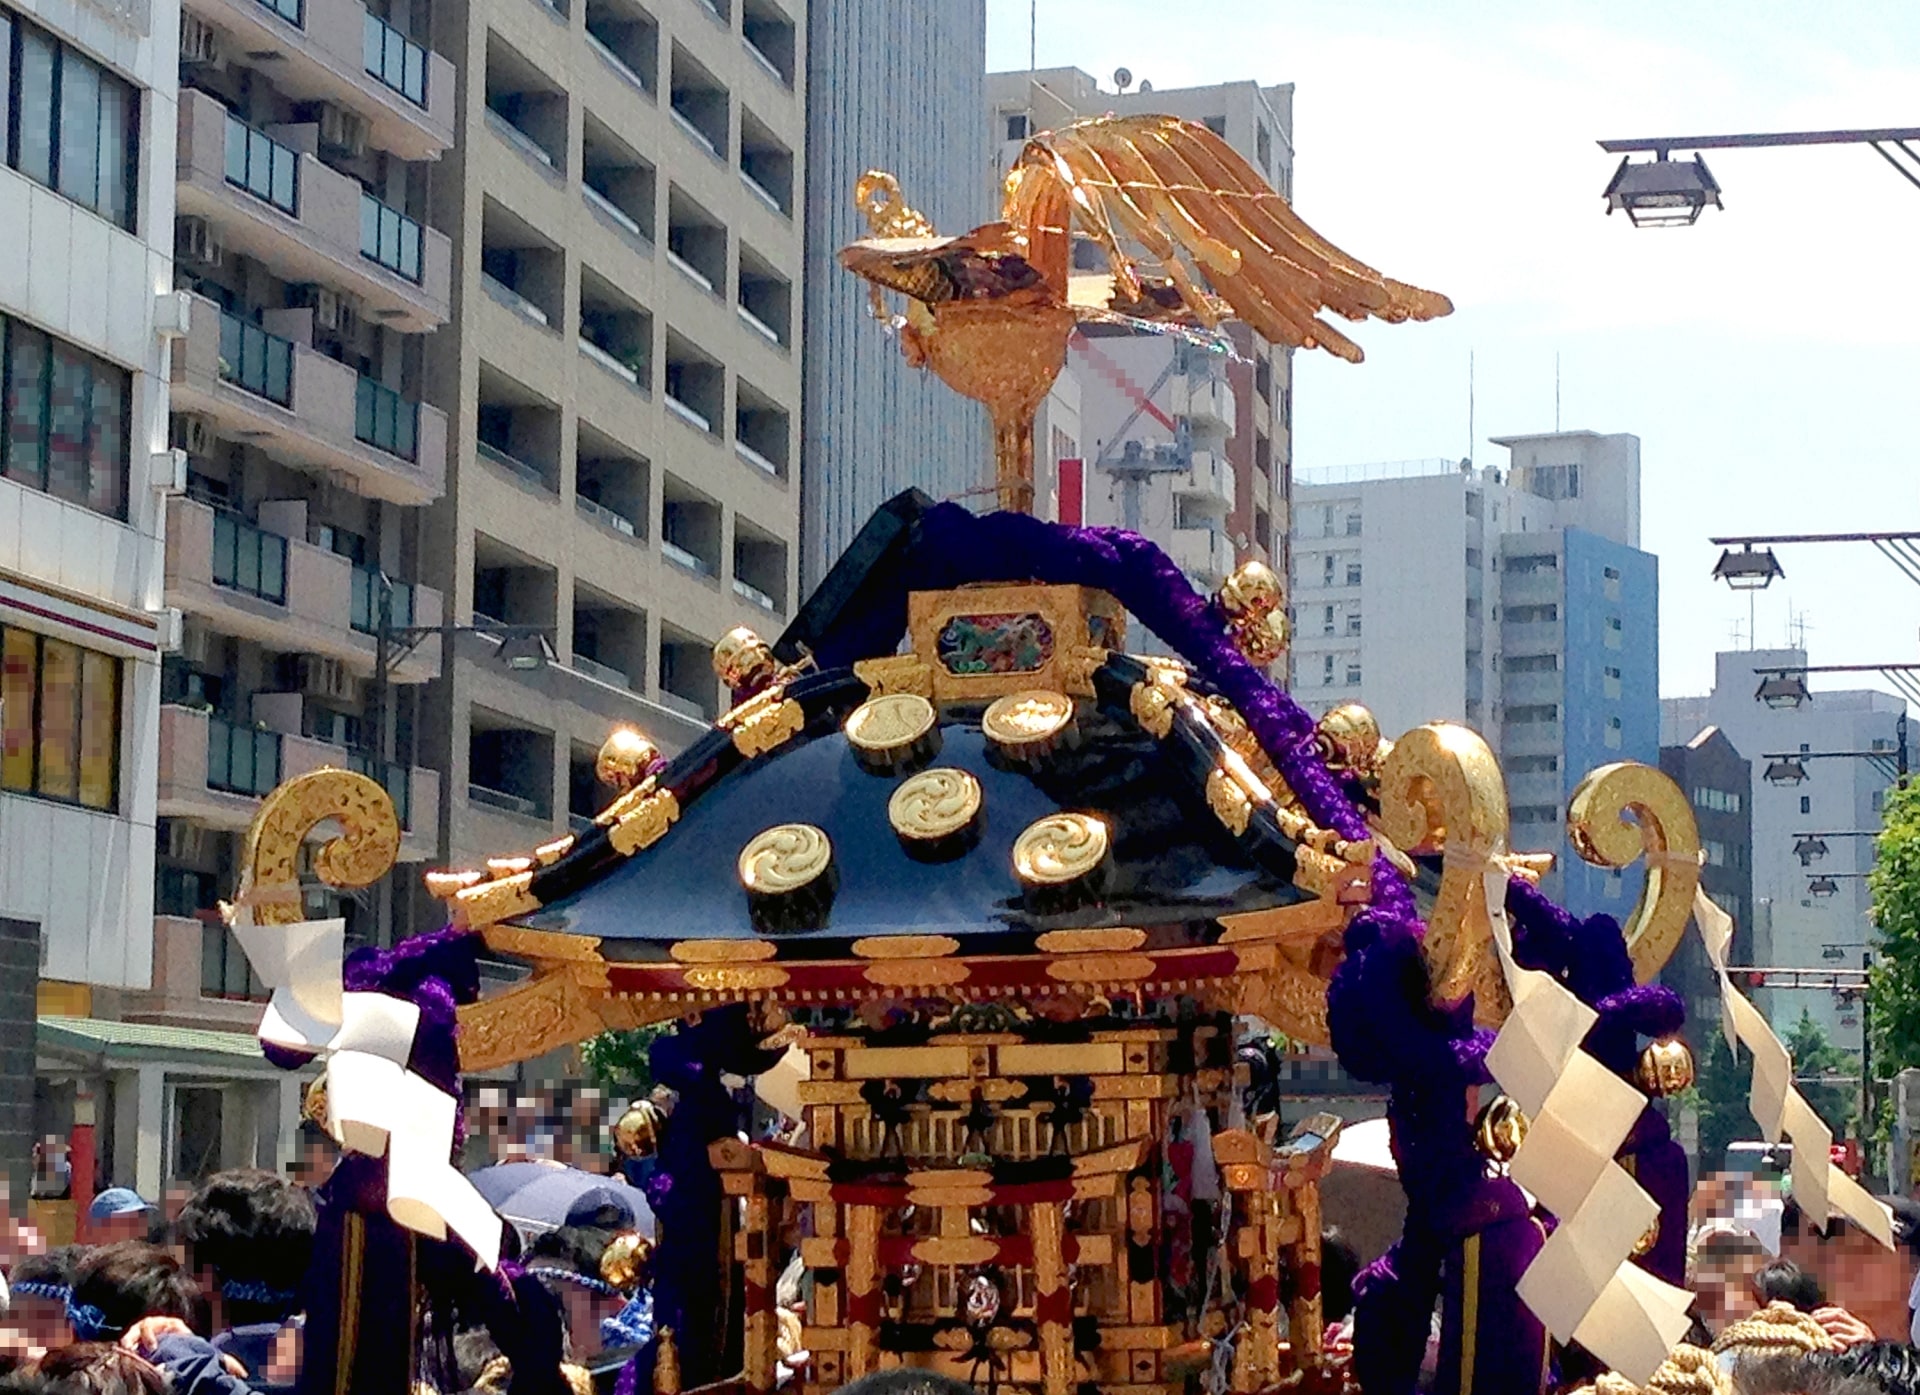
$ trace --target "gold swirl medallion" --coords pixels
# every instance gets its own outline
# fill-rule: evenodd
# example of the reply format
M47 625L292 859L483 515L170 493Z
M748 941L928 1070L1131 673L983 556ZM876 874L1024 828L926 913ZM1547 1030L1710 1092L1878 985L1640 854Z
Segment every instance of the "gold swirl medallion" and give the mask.
M1013 847L1014 872L1023 884L1036 887L1062 886L1089 875L1102 865L1110 848L1110 835L1106 824L1097 817L1080 813L1059 813L1036 820L1019 835Z
M889 770L930 755L937 749L939 739L937 710L927 698L907 691L873 696L850 713L844 725L845 735L857 758L871 769Z
M738 876L751 895L784 896L807 886L828 871L832 860L832 847L827 834L815 825L796 823L777 825L762 832L748 842L738 858Z
M980 813L983 795L979 781L967 771L941 766L921 772L903 782L888 801L888 815L895 832L905 839L926 842L948 838L968 828Z
M987 708L982 718L982 733L1006 754L1017 759L1033 759L1045 754L1072 724L1075 711L1072 699L1063 694L1046 690L1034 689L1009 694L998 699Z

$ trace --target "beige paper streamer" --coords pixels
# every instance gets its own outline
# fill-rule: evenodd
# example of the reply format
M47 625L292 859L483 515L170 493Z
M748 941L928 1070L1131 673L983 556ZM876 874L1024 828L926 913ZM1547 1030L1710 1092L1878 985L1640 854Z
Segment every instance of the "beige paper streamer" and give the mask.
M1726 962L1734 928L1731 918L1701 889L1696 891L1692 912L1720 984L1724 1029L1731 1052L1737 1043L1747 1045L1754 1062L1749 1101L1753 1116L1768 1142L1776 1142L1784 1135L1793 1145L1794 1161L1790 1174L1790 1191L1804 1214L1823 1232L1834 1215L1854 1222L1886 1248L1894 1246L1890 1210L1831 1161L1832 1131L1820 1120L1793 1083L1792 1057L1761 1013L1732 983Z
M1497 854L1482 870L1485 901L1495 947L1514 1005L1486 1059L1499 1086L1529 1114L1530 1126L1511 1163L1511 1176L1558 1218L1559 1224L1520 1280L1517 1292L1558 1341L1574 1340L1627 1379L1644 1385L1688 1329L1689 1292L1664 1283L1631 1263L1634 1245L1658 1215L1658 1205L1614 1159L1647 1102L1643 1094L1579 1048L1598 1015L1551 976L1515 963L1505 905L1508 875Z

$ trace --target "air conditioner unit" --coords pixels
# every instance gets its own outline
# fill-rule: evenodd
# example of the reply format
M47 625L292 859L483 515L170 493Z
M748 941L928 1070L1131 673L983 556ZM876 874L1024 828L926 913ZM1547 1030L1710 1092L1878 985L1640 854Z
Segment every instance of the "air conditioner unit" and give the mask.
M325 153L356 159L364 153L368 134L367 122L359 115L332 103L320 103L318 115L318 142Z
M357 681L345 663L337 659L302 654L298 659L299 690L306 696L353 706L357 701Z
M160 854L176 862L199 863L205 860L210 841L209 830L203 826L176 818L161 819L158 840Z
M186 624L183 629L178 654L189 667L203 668L211 664L213 659L214 637L212 631L195 624Z
M221 65L223 57L219 31L200 17L183 13L180 20L179 58L182 66L188 67Z
M202 413L177 412L171 415L169 435L170 447L185 451L189 457L204 457L212 454L216 447L216 432L213 420Z
M176 219L176 259L216 269L223 263L224 247L207 219L189 216Z
M352 295L326 286L308 283L289 288L288 299L290 308L308 308L313 310L315 327L347 337L357 328L359 319L358 302Z

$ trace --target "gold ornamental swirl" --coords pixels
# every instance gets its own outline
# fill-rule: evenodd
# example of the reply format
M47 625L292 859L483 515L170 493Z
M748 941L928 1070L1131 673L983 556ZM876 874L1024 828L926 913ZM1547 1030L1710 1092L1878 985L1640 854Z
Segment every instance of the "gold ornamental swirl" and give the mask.
M1596 768L1582 780L1569 801L1567 816L1570 843L1586 862L1618 870L1645 854L1648 863L1640 898L1623 928L1637 983L1647 983L1660 972L1683 936L1700 879L1700 835L1688 798L1673 780L1657 769L1635 762L1619 762Z
M916 693L896 692L870 698L848 715L844 729L847 740L864 751L875 753L891 752L908 747L922 738L932 729L937 719L937 714L931 702Z
M1026 828L1016 839L1013 850L1014 869L1021 882L1031 886L1058 886L1072 882L1098 869L1108 853L1111 839L1106 824L1096 817L1079 813L1060 813L1040 818Z
M899 836L918 841L938 840L960 832L969 826L980 813L983 796L979 781L965 770L939 766L922 772L901 783L888 802L888 817Z
M774 826L757 835L746 844L738 859L738 875L743 885L751 894L773 896L784 895L805 887L827 871L832 859L831 842L824 831L814 825L794 823Z
M995 744L1017 748L1048 740L1064 731L1074 718L1074 705L1072 699L1063 694L1046 690L1034 689L1009 694L998 699L987 708L982 718L982 731Z
M1504 850L1509 814L1504 784L1496 759L1482 737L1467 727L1446 723L1431 723L1411 731L1394 744L1380 767L1380 830L1393 845L1414 853L1445 853L1441 883L1422 942L1435 1003L1453 1003L1470 991L1476 992L1476 1014L1484 1021L1502 1021L1511 1004L1490 947L1491 933L1481 875L1489 859Z
M254 924L294 925L306 917L298 887L297 858L305 837L316 827L331 819L343 832L323 844L314 858L315 873L329 886L348 888L365 887L389 873L398 858L402 834L391 798L379 784L363 774L324 767L289 779L269 794L249 828L244 845L238 905L250 908Z

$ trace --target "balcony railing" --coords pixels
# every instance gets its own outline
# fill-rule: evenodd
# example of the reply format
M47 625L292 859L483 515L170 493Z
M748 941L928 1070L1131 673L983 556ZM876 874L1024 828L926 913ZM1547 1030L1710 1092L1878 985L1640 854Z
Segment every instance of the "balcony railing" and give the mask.
M576 672L607 685L623 691L631 687L629 674L615 667L577 653L571 659L569 666Z
M677 105L670 105L670 116L677 126L715 159L724 159L722 153L713 140L690 118L680 111Z
M210 789L257 797L270 793L280 782L282 739L279 733L244 726L213 716L209 721L209 740L207 760L207 784Z
M578 347L581 352L637 389L645 390L642 383L640 369L622 360L583 334L578 337Z
M709 418L670 392L665 397L667 408L685 422L706 434L711 434L712 426Z
M770 325L758 317L745 304L736 304L736 313L743 322L777 347L785 347L781 335Z
M476 440L476 454L531 484L548 491L553 491L556 487L547 474L537 467L483 440Z
M666 254L666 260L684 275L708 292L713 293L716 285L712 279L670 248Z
M640 224L598 189L583 180L582 195L586 201L634 237L643 241L648 241Z
M423 274L423 229L419 223L363 190L361 201L361 255L416 284L421 283Z
M716 566L683 547L663 538L660 545L662 554L669 560L702 576L715 577L717 570Z
M790 211L775 192L762 183L753 175L742 169L739 174L742 182L771 209L782 217L790 217Z
M286 538L259 528L229 513L216 511L213 520L211 575L215 584L279 605L285 605L288 546Z
M580 512L601 525L630 538L638 538L637 525L631 520L612 509L583 495L576 495L576 507Z
M589 29L586 34L587 43L605 61L615 68L622 76L650 99L654 96L654 89L643 76L632 67L616 52Z
M427 105L426 78L426 50L386 22L369 12L365 17L363 37L365 71L421 108Z
M771 477L778 478L783 474L781 468L773 461L741 440L735 439L735 451L740 458Z
M371 635L380 629L381 589L379 573L371 568L356 565L352 570L350 622L354 630ZM394 627L405 628L413 625L415 610L415 587L412 583L388 581L391 588L390 621Z
M484 289L497 300L530 321L544 327L551 325L546 312L515 290L483 271L481 277Z
M293 216L298 216L298 153L254 128L230 111L227 116L225 159L225 178L231 184Z
M403 459L417 459L418 441L418 404L377 381L363 376L356 381L356 439Z
M731 584L735 594L770 613L778 614L779 608L773 596L748 582L736 577Z
M351 751L347 755L347 768L374 780L386 790L393 802L399 822L403 830L411 831L411 771L405 766L393 762L381 761L363 752Z
M230 313L223 312L220 320L219 377L283 407L291 407L293 345L291 341L275 335Z
M558 167L554 156L536 140L495 109L488 107L486 121L500 136L525 154L541 163L550 171L557 172Z
M476 782L470 782L468 789L468 802L530 818L538 817L538 806L535 800L495 789Z

